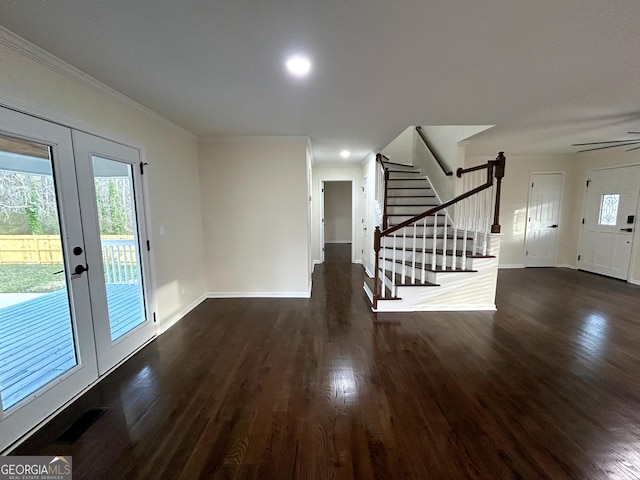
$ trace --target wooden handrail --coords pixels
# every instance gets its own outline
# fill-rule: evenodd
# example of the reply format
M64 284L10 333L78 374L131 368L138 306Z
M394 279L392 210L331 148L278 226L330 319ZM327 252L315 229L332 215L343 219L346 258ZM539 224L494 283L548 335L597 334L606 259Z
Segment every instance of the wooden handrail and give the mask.
M442 170L446 176L450 176L454 174L449 168L444 161L436 152L422 131L422 129L420 126L416 126L415 128L423 142Z
M381 232L381 236L386 236L402 228L412 224L428 216L430 216L437 212L476 194L492 186L493 184L493 165L490 165L488 169L488 177L487 182L465 193L460 195L449 201L424 212L392 227L386 229Z

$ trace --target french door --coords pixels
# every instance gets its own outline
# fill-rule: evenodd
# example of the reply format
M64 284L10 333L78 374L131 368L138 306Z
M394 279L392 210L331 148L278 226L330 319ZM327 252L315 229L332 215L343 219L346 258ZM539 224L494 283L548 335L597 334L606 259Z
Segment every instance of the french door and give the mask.
M138 154L136 150L8 109L0 109L0 452L76 395L155 334L145 295L148 264L145 227Z

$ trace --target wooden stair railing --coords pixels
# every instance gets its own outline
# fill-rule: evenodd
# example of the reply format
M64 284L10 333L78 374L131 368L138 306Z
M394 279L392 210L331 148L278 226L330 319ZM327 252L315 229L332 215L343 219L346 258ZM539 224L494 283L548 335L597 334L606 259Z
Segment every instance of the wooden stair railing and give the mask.
M480 172L465 185L474 187L451 200L390 227L383 221L383 230L378 225L374 232L375 267L373 299L373 308L377 309L378 300L385 297L386 260L391 261L391 282L395 284L396 268L402 269L399 274L403 283L407 278L407 266L411 269L410 283L416 284L416 265L421 271L420 283L425 283L425 271L428 267L433 270L458 270L457 262L458 242L461 241L460 269L464 269L470 241L472 256L487 256L488 237L490 233L500 233L500 205L501 183L505 170L505 161L504 152L500 152L495 160L490 160L485 164L466 169L459 168L457 172L458 179L471 172ZM396 245L399 230L402 230L402 244L403 256L398 268L396 254ZM392 257L387 259L386 254L380 255L385 238L392 238ZM407 227L410 231L410 237L412 257L408 262L405 255L407 243ZM449 259L447 248L449 221L453 230L451 254ZM486 180L481 183L482 170L486 170ZM438 251L442 252L440 263L438 265ZM421 260L416 261L417 254L421 251ZM431 237L427 232L431 226L433 231ZM451 206L454 211L452 216L448 213ZM428 223L427 219L433 217L433 223ZM439 225L439 215L444 221ZM437 234L441 225L442 235ZM422 234L418 235L418 228L421 228ZM428 253L432 258L427 262ZM489 191L495 185L494 192Z

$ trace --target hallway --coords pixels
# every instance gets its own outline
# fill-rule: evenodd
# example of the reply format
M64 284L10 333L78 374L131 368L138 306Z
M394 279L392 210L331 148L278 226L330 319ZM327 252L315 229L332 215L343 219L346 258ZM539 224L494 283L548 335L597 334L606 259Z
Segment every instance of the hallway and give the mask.
M502 270L499 276L497 312L372 314L362 289L362 266L343 263L326 263L315 267L312 299L208 299L172 329L137 354L14 452L23 455L47 454L73 455L74 478L143 478L370 479L488 479L505 478L546 479L636 479L640 477L640 333L638 287L589 274L563 269ZM108 411L72 445L49 443L77 416L92 407L109 407Z

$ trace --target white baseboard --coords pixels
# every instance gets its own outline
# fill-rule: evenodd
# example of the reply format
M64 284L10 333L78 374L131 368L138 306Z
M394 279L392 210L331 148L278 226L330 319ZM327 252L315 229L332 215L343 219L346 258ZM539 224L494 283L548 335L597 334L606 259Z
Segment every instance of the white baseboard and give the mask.
M629 283L635 285L640 285L640 280L629 279L628 282Z
M498 267L500 269L516 269L525 268L525 265L523 264L499 264Z
M372 311L381 313L388 312L448 312L471 311L496 311L497 309L495 304L463 305L437 305L421 308L416 308L409 306L405 306L397 307L391 304L385 305L386 303L378 301L378 309L372 309ZM391 300L388 302L396 302L396 300Z
M361 259L357 259L352 263L357 264L362 264L362 260Z
M350 244L353 242L350 240L337 240L329 241L325 240L325 244Z
M323 263L322 261L318 260L314 260L313 262L314 266L317 265L319 265Z
M368 267L368 265L363 264L365 271L369 277L369 278L373 278L374 276L374 275Z
M199 305L207 298L204 293L191 303L174 315L167 321L162 322L157 328L157 335L161 335L167 331L190 312Z
M218 299L225 298L310 298L312 292L308 291L309 292L206 292L206 298Z
M577 266L568 264L559 264L555 266L557 267L555 268L566 268L570 269L577 270Z

